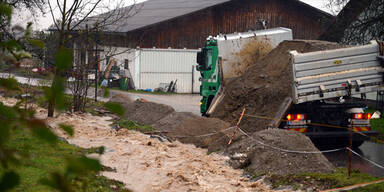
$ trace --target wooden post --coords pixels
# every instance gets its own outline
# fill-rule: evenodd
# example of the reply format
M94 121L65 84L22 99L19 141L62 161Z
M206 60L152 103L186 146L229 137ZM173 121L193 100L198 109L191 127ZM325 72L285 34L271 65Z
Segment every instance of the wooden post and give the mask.
M243 108L243 110L239 119L237 123L234 131L228 143L229 146L232 142L232 140L233 140L237 130L238 130L240 124L243 117L245 113L245 110L247 109Z

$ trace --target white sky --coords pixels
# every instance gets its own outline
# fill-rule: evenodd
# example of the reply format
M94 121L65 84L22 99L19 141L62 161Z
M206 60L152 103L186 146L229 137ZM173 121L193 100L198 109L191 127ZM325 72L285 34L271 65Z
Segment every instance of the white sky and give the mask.
M27 22L33 22L34 29L36 30L40 30L47 29L51 24L52 26L53 22L51 15L48 10L48 5L47 8L47 13L43 15L41 15L34 17L29 13L25 10L15 10L13 18L13 24L17 24L20 25L25 26ZM325 5L328 0L299 0L301 1L319 9L320 9L329 13L331 13L331 11L326 8ZM56 5L56 0L48 0L54 5ZM136 2L141 2L147 0L136 0ZM128 0L125 2L134 1L132 0ZM104 0L107 1L109 0Z

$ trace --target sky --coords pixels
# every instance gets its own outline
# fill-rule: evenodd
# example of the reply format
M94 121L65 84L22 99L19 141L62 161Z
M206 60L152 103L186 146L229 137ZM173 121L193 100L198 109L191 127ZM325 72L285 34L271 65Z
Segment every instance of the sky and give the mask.
M42 30L46 29L51 25L53 24L52 16L51 15L49 11L48 13L48 6L47 8L47 12L43 15L40 14L36 16L32 16L27 10L16 10L14 13L13 20L13 24L23 25L25 26L27 22L34 22L33 26L34 30ZM331 11L327 9L325 5L328 0L299 0L301 1L312 6L327 12L332 13ZM55 7L56 4L56 0L48 0L53 3L51 4ZM57 16L58 13L57 9L57 7L55 12ZM132 0L128 0L125 2L134 1ZM146 1L144 0L139 0L139 2ZM111 0L105 0L107 2Z

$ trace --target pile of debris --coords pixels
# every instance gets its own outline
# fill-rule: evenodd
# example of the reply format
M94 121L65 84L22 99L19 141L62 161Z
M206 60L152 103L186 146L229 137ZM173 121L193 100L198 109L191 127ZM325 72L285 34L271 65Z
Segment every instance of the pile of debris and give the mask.
M129 96L122 94L118 94L113 96L112 96L110 100L108 101L121 104L125 109L125 112L124 117L137 123L143 125L151 125L156 122L174 112L176 111L171 107L167 105L150 102L146 100L142 99L137 99L139 100L133 101Z
M176 140L176 139L183 143L193 144L198 147L208 148L208 151L212 152L224 149L227 145L233 131L230 124L226 122L216 118L209 118L198 116L188 112L174 112L162 119L153 124L152 128L169 138Z
M211 116L230 122L238 119L243 109L246 108L246 114L260 114L264 116L273 117L278 110L284 99L290 96L291 90L289 82L291 78L291 71L289 63L289 51L295 50L301 53L340 48L340 44L323 41L305 40L295 40L291 41L284 41L259 62L250 67L242 76L232 79L226 83L225 92L225 96L214 112ZM247 117L242 120L241 127L247 132L251 133L266 129L271 120L267 119L262 119L251 117Z
M310 139L302 134L292 131L287 131L280 129L268 129L262 131L256 132L252 137L244 139L231 145L226 151L231 158L229 163L235 168L244 168L249 172L256 174L266 174L270 173L274 174L283 175L299 173L314 172L330 173L336 168L324 157L312 143ZM302 153L297 153L298 150Z
M158 135L174 140L178 140L184 143L193 144L198 147L207 148L211 152L221 150L225 148L233 132L233 128L231 124L222 120L215 118L208 118L196 115L189 112L177 112L170 106L147 101L143 99L139 99L134 102L129 96L122 94L116 94L109 101L121 104L125 108L125 112L124 116L125 118L141 125L150 125Z

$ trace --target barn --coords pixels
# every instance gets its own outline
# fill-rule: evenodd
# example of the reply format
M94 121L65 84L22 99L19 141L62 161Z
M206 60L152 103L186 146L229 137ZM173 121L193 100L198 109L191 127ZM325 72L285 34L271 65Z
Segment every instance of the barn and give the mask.
M100 58L97 67L98 72L105 70L112 55L118 69L126 71L134 82L134 87L140 89L152 89L168 82L178 80L177 92L188 93L199 93L198 73L193 69L196 63L194 54L203 46L208 36L212 36L270 28L283 27L292 29L293 37L297 39L317 39L325 30L333 16L298 0L173 0L148 0L133 7L120 8L122 12L134 11L134 14L111 25L98 32L100 35L97 42L100 52L92 55L96 55ZM96 19L104 17L100 15L90 19L87 23L91 27ZM111 50L111 47L122 54L110 54L105 50ZM96 61L94 58L83 59L82 60ZM81 47L81 41L75 47ZM127 53L120 50L128 50Z
M245 32L251 30L257 30L265 28L284 27L292 29L293 33L295 39L316 39L323 33L330 22L334 17L327 13L304 3L298 0L195 0L191 1L181 0L149 0L134 6L137 14L116 23L112 26L106 29L109 33L105 33L103 43L120 47L165 48L185 48L194 49L202 47L206 38L211 35L213 36L237 32ZM131 10L129 7L124 9Z

